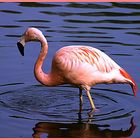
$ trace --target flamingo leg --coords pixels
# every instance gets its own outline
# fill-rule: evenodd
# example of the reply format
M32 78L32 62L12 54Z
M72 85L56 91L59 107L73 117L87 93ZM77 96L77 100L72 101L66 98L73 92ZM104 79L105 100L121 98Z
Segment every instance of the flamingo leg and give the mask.
M80 87L79 90L79 99L80 103L79 106L80 110L79 108L79 113L83 112L82 111L83 99L82 93L82 89Z
M95 109L96 109L92 98L90 94L90 91L88 89L87 92L86 92L89 100L90 102L90 104L93 112Z
M82 89L79 88L79 94L80 106L84 105L83 104L83 98L82 93Z

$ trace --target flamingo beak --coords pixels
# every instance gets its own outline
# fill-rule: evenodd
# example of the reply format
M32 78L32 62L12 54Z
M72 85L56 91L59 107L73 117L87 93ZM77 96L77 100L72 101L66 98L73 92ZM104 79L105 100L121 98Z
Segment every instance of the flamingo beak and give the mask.
M22 56L24 56L24 51L25 41L23 37L20 39L21 40L17 42L18 49Z
M137 88L137 87L136 83L130 83L132 90L133 90L134 96L136 96Z
M134 80L125 70L121 68L120 71L121 75L125 77L127 82L126 83L130 84L131 87L133 91L135 97L136 95L137 89L138 89L136 84Z

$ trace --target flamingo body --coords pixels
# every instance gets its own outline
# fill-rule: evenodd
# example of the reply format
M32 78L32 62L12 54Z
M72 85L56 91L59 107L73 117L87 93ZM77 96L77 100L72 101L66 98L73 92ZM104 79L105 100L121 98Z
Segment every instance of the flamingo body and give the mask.
M74 45L76 46L68 46L61 49L55 54L52 64L52 72L54 68L54 70L61 73L61 77L65 78L64 79L64 82L77 85L79 86L82 85L86 85L90 86L95 85L101 83L112 83L116 81L117 83L117 76L115 79L116 72L121 68L104 53L99 50L98 49L87 46L78 46ZM118 75L121 76L122 76L119 71L118 71Z
M89 99L92 109L95 109L95 107L89 91L90 91L91 86L98 84L105 83L125 83L130 84L134 93L135 96L136 94L137 87L135 82L131 76L122 68L107 55L103 52L95 48L88 46L75 45L71 46L67 46L60 49L56 52L53 58L51 70L48 74L44 73L42 69L42 65L47 54L48 50L48 46L46 38L44 36L41 31L35 28L30 28L26 30L26 31L23 35L18 43L18 45L19 49L23 56L23 49L26 42L31 41L37 40L37 41L41 42L41 51L35 65L34 70L35 76L38 81L47 86L55 86L63 84L71 84L76 86L79 87L80 91L80 100L82 103L82 89L85 89L87 91L87 95Z

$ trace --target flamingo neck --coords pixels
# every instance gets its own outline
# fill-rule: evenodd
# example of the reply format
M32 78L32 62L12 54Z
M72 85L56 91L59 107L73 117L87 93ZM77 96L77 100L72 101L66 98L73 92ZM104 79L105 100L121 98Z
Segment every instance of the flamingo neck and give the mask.
M48 44L46 38L45 40L45 36L44 38L40 40L41 44L41 50L37 60L35 64L34 70L34 74L37 80L44 85L49 86L55 86L63 84L64 82L61 77L61 75L59 75L55 72L51 71L50 73L44 73L42 69L42 66L48 52Z
M36 62L34 68L34 74L37 80L41 83L45 85L48 85L49 87L51 79L51 78L50 74L48 74L44 73L42 69L43 63L45 59L48 52L48 45L46 39L40 41L41 43L41 50Z

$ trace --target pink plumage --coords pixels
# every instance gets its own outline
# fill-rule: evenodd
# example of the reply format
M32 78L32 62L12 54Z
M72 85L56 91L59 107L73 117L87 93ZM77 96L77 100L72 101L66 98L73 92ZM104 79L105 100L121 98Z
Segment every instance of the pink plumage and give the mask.
M90 90L91 86L98 84L105 83L125 83L130 84L134 93L134 95L136 95L137 87L135 82L131 76L115 62L107 55L103 52L95 48L88 46L77 45L69 46L64 47L57 51L53 58L51 71L48 73L44 73L42 69L42 65L47 54L48 50L48 46L46 38L44 36L41 31L35 28L28 28L18 43L18 46L20 51L22 55L24 55L23 50L24 46L26 42L31 41L37 40L37 41L41 42L41 51L35 65L34 70L35 76L38 81L47 86L55 86L63 84L71 84L77 86L80 90L80 104L82 105L83 101L82 94L82 89L85 89L91 105L92 110L96 109L95 108L93 101L90 94Z

